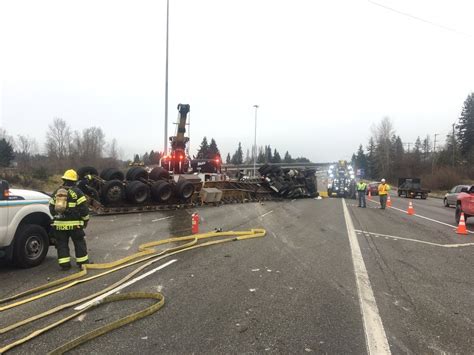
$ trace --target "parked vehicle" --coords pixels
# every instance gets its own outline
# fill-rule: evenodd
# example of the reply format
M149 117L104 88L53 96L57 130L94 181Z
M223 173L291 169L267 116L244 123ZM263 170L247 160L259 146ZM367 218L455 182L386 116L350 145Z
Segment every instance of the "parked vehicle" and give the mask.
M43 193L35 191L15 189L10 189L8 182L0 179L0 258L12 261L15 265L26 268L38 265L43 261L48 251L48 247L53 242L49 236L52 218L49 211L49 196Z
M466 221L468 217L474 216L474 186L469 185L462 187L460 192L457 197L455 215L455 219L457 224L459 224L460 217L462 212L464 212L464 217Z
M335 166L333 165L330 166L328 172L328 187L327 192L329 197L335 196L338 197L356 198L356 190L355 175L352 166L348 164L347 160L340 160Z
M372 196L377 196L378 194L378 187L380 183L381 182L371 182L373 183L369 183L367 187L367 191L366 194L368 195L370 190L371 197Z
M462 189L463 188L468 189L470 185L457 185L447 192L444 197L443 202L445 207L455 206L456 204L457 198Z
M421 179L417 178L398 178L398 195L399 197L403 196L412 198L416 198L418 195L422 199L426 199L431 191L429 189L425 189L421 187Z

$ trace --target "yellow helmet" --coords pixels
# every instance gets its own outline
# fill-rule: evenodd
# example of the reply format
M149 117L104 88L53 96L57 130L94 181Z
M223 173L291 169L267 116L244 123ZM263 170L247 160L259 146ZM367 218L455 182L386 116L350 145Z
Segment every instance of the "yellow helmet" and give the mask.
M78 180L78 175L76 171L72 169L68 170L67 170L62 177L63 180L76 181Z

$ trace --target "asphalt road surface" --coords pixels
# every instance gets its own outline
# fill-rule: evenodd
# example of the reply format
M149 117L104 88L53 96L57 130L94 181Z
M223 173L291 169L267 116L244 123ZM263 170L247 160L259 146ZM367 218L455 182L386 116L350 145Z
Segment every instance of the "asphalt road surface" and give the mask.
M277 353L398 354L472 354L474 350L474 234L464 236L454 233L454 208L445 208L439 199L415 200L392 197L393 208L381 211L374 196L366 209L358 208L355 200L329 199L240 204L156 213L93 217L87 230L90 256L96 263L109 262L131 254L143 243L191 233L191 213L197 211L202 218L200 231L264 228L268 232L264 238L239 241L192 250L172 257L176 262L121 291L160 291L166 298L165 306L156 313L91 341L75 349L71 353L114 354L147 353L186 354ZM72 320L12 350L12 354L45 353L84 333L149 305L149 301L127 301L105 305ZM133 267L0 313L1 328L63 303L80 298L104 288L131 271ZM53 248L44 263L35 269L21 270L8 267L0 267L1 299L65 275L57 267ZM1 347L70 313L66 312L1 335ZM408 201L414 202L416 216L406 215ZM474 224L467 226L474 231Z

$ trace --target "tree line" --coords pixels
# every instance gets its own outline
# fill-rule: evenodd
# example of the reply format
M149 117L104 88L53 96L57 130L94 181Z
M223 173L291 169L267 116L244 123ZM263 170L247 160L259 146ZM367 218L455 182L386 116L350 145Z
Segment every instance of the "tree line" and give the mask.
M267 145L258 147L258 152L256 155L256 163L261 164L268 163L293 163L310 162L310 160L304 157L291 158L292 157L287 150L282 158L277 149L272 150L271 145ZM240 141L236 150L232 156L228 152L226 159L226 164L232 164L236 165L249 164L253 163L253 155L250 154L250 149L247 148L245 158L244 156L242 146Z
M474 93L470 93L464 103L460 117L451 126L450 133L443 137L436 133L433 138L429 135L423 138L418 136L414 143L403 142L400 136L396 134L392 120L385 116L377 125L372 128L372 133L365 148L361 143L357 151L352 156L352 163L356 168L364 170L366 178L376 180L383 178L389 179L393 184L401 177L421 177L423 185L433 189L448 189L455 185L474 179Z

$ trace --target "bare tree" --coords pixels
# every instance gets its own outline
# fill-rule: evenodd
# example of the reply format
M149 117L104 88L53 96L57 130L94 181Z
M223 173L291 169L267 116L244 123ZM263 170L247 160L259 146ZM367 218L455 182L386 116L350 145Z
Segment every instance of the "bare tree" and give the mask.
M118 150L117 141L114 137L110 143L109 143L107 151L107 154L109 158L116 160L119 158L119 154Z
M36 154L38 149L37 150L37 145L36 140L28 136L18 135L16 142L16 144L17 152L25 156L30 156Z
M55 118L52 124L49 125L49 131L47 132L46 143L46 149L48 157L62 161L69 157L69 149L71 141L71 130L69 126L66 121L61 118Z
M391 173L391 161L390 157L391 149L391 138L395 133L392 120L388 117L384 117L379 124L372 128L372 132L376 145L375 157L376 159L376 169L380 176L381 177L389 177Z

